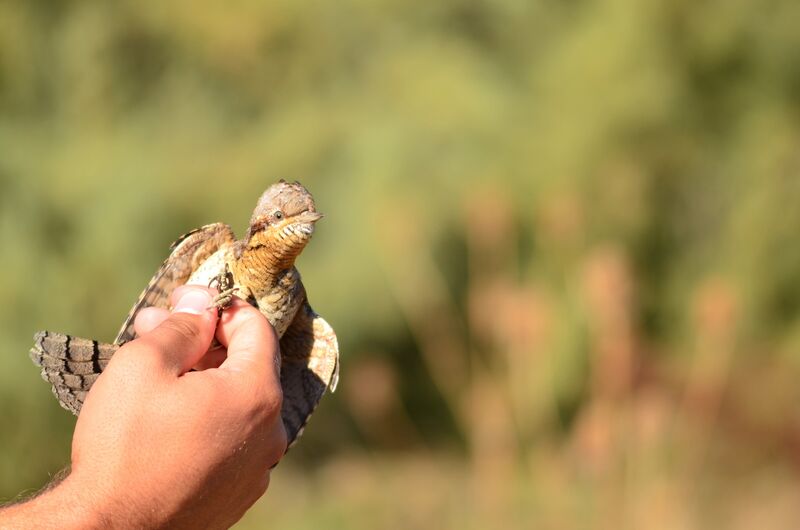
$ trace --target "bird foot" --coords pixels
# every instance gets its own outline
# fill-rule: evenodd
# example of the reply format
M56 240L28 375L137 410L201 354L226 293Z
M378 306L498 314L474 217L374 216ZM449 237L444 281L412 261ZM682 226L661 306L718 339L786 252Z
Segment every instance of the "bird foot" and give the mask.
M240 290L234 286L234 282L232 274L226 265L225 270L215 277L209 283L209 287L216 287L219 292L213 299L208 309L216 308L220 316L222 311L231 305L235 291Z

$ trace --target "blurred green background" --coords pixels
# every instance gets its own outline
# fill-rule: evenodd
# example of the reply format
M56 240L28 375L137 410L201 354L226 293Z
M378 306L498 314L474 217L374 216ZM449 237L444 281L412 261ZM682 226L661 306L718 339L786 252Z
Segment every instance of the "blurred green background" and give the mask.
M258 2L0 1L0 492L3 502L39 488L68 461L73 418L59 407L27 355L34 330L47 329L109 340L177 235L207 222L228 221L241 235L258 195L279 177L302 180L327 215L299 263L313 305L337 330L343 355L340 390L323 401L301 442L275 471L269 493L239 524L239 528L791 528L800 518L800 164L800 4L795 1L581 0Z

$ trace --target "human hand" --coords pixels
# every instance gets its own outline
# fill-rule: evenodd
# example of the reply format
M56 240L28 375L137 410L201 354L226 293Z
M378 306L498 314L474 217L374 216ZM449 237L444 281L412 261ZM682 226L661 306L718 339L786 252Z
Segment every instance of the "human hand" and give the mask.
M172 293L173 312L152 308L141 312L134 324L139 338L121 347L94 385L83 406L73 437L71 474L56 489L63 499L96 515L92 522L124 527L219 528L231 526L265 492L269 482L269 470L284 454L287 441L280 414L282 396L279 378L279 348L276 333L259 311L238 298L224 311L217 328L217 311L207 309L212 297L210 289L184 286ZM225 349L206 353L215 334ZM199 371L188 371L193 367L206 367Z

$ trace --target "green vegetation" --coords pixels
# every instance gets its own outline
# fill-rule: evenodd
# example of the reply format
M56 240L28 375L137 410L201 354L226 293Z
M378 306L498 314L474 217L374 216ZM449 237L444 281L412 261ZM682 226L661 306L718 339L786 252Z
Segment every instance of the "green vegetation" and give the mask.
M370 2L73 2L0 0L0 395L0 500L36 489L67 462L73 419L58 406L27 356L34 330L49 329L109 340L176 236L198 225L224 219L241 234L258 194L277 178L299 179L310 188L326 217L300 263L313 306L337 328L343 353L341 390L324 401L299 444L274 473L270 493L239 526L300 528L711 528L791 527L798 521L800 357L800 4L791 0L714 2L650 0Z

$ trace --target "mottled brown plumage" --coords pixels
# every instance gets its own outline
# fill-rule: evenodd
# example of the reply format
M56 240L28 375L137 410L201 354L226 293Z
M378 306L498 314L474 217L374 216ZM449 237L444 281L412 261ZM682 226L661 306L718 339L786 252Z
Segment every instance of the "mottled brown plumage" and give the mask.
M305 424L327 388L335 389L338 377L338 346L336 336L329 324L310 308L300 274L293 264L313 234L316 221L322 217L316 210L312 195L300 184L281 181L266 190L257 203L245 236L238 241L229 226L221 223L207 225L183 235L172 246L170 255L161 266L130 311L113 344L46 332L36 333L30 354L35 363L42 367L42 376L53 385L53 392L66 409L78 414L87 393L116 350L125 343L136 338L133 323L139 311L147 307L168 307L170 293L182 284L208 285L227 272L232 277L234 293L259 308L278 332L282 353L281 381L284 397L282 416L290 444L300 435Z

